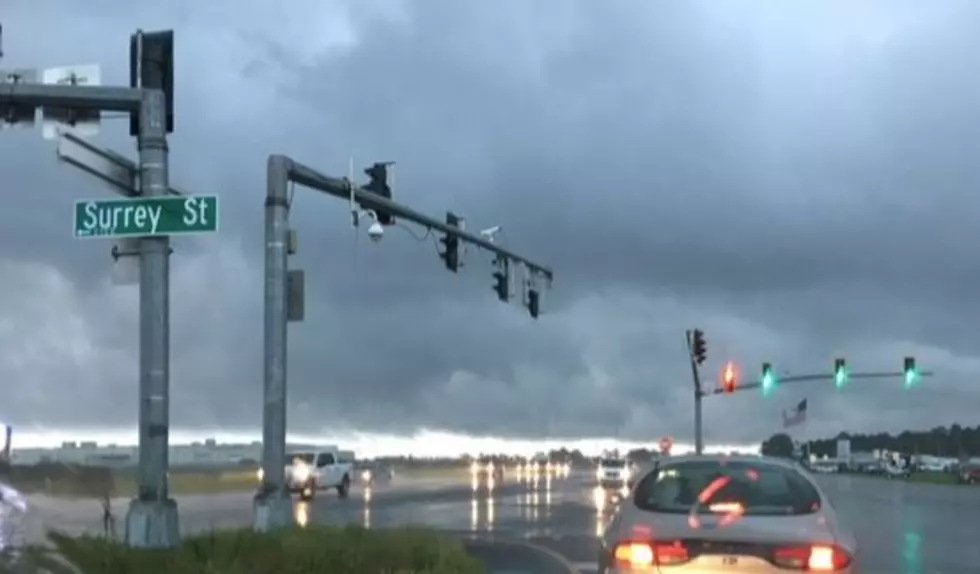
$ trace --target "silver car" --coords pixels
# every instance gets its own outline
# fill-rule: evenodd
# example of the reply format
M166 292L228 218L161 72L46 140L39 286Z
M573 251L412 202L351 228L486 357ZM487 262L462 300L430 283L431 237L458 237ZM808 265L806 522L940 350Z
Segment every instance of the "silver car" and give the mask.
M641 476L603 533L598 561L600 573L609 574L649 573L676 574L788 574L793 572L858 573L854 537L841 526L829 501L806 471L794 462L762 457L692 456L663 458Z

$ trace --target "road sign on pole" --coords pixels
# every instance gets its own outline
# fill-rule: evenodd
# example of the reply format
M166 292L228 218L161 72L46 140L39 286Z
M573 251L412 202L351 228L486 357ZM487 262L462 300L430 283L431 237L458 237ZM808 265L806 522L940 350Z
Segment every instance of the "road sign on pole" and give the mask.
M74 234L76 238L109 237L149 237L214 232L218 231L218 196L200 196L174 197L166 196L81 200L74 203Z

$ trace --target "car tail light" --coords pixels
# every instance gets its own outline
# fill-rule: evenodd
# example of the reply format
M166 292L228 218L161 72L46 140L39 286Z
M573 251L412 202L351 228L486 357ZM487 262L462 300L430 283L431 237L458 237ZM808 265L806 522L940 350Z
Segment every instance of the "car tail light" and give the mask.
M836 572L845 570L852 563L853 559L849 553L839 547L831 545L813 545L815 546L791 547L779 548L774 551L773 562L780 567L792 570L816 572Z
M614 563L618 566L638 569L658 565L672 565L685 562L690 558L686 547L681 541L666 542L628 541L617 544L613 552Z

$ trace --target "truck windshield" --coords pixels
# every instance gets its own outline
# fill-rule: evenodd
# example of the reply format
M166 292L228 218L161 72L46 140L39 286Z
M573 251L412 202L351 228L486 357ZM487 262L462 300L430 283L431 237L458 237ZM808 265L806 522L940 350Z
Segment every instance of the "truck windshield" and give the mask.
M600 462L600 466L604 468L624 468L626 465L626 461L621 459L605 459Z
M312 464L315 458L314 453L294 453L287 455L287 464L291 464L295 460L299 460L307 464Z

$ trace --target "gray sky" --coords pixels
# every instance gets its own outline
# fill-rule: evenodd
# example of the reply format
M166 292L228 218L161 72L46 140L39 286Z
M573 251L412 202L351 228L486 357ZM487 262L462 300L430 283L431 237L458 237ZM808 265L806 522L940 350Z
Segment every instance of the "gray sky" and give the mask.
M940 375L905 393L899 381L784 388L768 401L753 393L711 399L705 413L708 440L757 441L777 430L780 411L808 396L815 434L976 422L980 357L976 355L977 212L980 88L975 27L980 4L964 1L646 2L416 0L403 2L296 0L271 13L264 1L85 2L8 0L3 9L5 68L102 63L104 83L126 83L128 35L137 28L177 30L177 130L171 138L171 182L195 193L221 194L221 235L174 240L172 300L172 421L182 428L255 428L260 420L262 296L262 211L267 154L283 152L334 175L345 175L348 161L397 160L395 199L440 217L447 208L466 216L472 229L503 223L506 245L554 267L556 280L539 322L494 299L487 256L471 252L457 277L445 271L432 245L394 228L377 247L351 230L344 203L300 190L292 211L301 246L294 265L307 269L307 321L290 327L290 430L301 432L348 428L399 433L422 427L518 437L623 435L635 439L692 436L691 382L682 337L685 328L702 327L710 342L705 377L713 382L726 359L737 360L745 377L756 377L764 360L789 373L829 372L834 356L845 357L854 371L899 369L906 354ZM109 285L109 241L71 239L71 202L108 193L86 176L60 164L37 130L9 130L0 135L0 371L4 384L2 418L24 428L128 426L135 420L137 367L136 289ZM124 121L106 120L99 143L135 155Z

